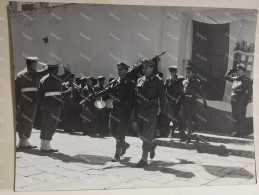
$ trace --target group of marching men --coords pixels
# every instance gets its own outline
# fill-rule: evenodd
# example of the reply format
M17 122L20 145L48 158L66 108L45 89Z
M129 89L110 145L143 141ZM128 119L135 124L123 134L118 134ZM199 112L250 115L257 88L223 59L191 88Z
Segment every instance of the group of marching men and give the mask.
M147 59L142 60L140 67L141 73L135 82L129 76L129 66L124 63L117 63L118 77L110 80L108 85L104 87L104 77L98 77L98 84L93 86L92 77L82 77L78 86L73 82L74 76L70 70L69 65L63 65L64 73L61 75L58 74L60 65L57 63L48 63L46 67L42 70L37 70L38 57L26 57L27 68L18 73L15 80L16 102L17 115L16 122L16 128L19 135L19 148L26 149L37 148L28 142L31 135L37 109L40 114L41 121L40 130L40 136L41 142L40 151L45 152L58 152L58 150L51 148L50 142L61 120L65 132L71 132L78 128L82 128L83 134L89 135L97 130L104 134L110 131L116 140L116 148L114 157L111 162L118 162L130 146L125 140L125 134L131 118L136 122L139 136L143 140L142 151L142 157L135 167L144 167L148 165L148 154L152 160L155 155L156 144L154 143L154 139L157 133L157 129L167 129L163 132L170 132L170 137L173 136L174 129L178 128L181 136L181 141L191 142L191 135L195 127L194 123L197 103L196 98L203 98L205 108L207 106L201 86L200 81L195 74L195 70L193 66L188 65L186 68L186 79L178 75L176 66L169 66L170 76L163 81L159 75L154 74L155 62ZM248 85L240 83L241 77L235 77L231 75L234 71L229 72L225 77L233 82L233 93L236 87L240 93L240 85L242 85L242 90L251 90ZM241 114L236 122L236 135L243 131L240 127ZM238 66L238 70L244 70L244 67ZM173 122L173 127L170 131L170 122ZM107 109L103 109L105 101L107 105ZM81 124L83 125L75 128L75 124ZM182 112L181 117L179 117L179 112L180 108Z

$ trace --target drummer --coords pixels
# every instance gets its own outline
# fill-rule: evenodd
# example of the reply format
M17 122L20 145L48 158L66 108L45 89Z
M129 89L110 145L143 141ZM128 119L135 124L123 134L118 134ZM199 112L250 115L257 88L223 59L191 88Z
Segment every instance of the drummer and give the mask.
M109 98L107 96L103 96L99 101L104 104L100 104L100 107L99 105L97 109L96 107L96 117L95 122L96 130L101 136L105 136L109 135L109 131L108 127L109 117L107 108L103 106L107 106L105 105L105 101ZM104 76L100 76L97 78L98 82L93 88L94 88L95 93L97 93L103 90L104 88L105 78Z
M95 113L94 102L92 101L85 101L83 105L83 113L81 116L83 120L83 135L88 135L95 134L96 131L95 126ZM87 98L89 96L94 94L95 93L93 87L92 76L87 76L89 77L85 77L86 82L86 86L82 89L82 94L81 94L83 98Z
M116 162L120 161L120 156L124 155L126 151L130 146L125 140L125 133L127 129L131 113L133 109L134 105L135 83L125 75L128 72L129 66L124 63L118 63L117 65L119 78L114 80L103 90L92 96L92 98L96 98L101 97L108 94L113 100L113 107L109 118L110 122L110 129L112 133L116 140L116 149L114 157L111 162Z

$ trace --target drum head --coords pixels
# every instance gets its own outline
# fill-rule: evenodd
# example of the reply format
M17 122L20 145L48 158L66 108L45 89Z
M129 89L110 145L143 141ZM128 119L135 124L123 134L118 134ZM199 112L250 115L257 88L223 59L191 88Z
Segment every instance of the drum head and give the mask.
M106 107L109 108L113 108L113 99L107 99L106 102Z
M100 100L96 100L94 103L95 107L101 109L103 109L106 105L106 103L104 101Z

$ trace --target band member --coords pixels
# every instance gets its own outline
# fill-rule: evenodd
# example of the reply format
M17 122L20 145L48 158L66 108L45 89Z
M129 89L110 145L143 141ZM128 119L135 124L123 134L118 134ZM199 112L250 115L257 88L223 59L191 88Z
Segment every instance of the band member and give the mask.
M239 64L236 66L238 67L231 70L226 73L225 77L228 81L232 82L231 104L232 108L232 116L234 119L234 129L232 135L232 136L239 137L243 137L245 133L245 124L246 108L248 104L251 100L252 90L252 81L245 75L246 69L246 68L243 64Z
M96 129L100 134L101 135L109 135L108 122L109 124L109 117L108 113L109 113L106 107L102 108L96 108L95 112L96 114L96 121L95 119L96 125ZM98 84L94 86L94 90L96 94L97 93L103 90L104 88L105 77L104 76L100 76L96 79L98 80ZM101 96L101 101L105 101L109 98L107 96L103 96L102 98Z
M42 117L42 121L40 137L41 141L41 146L40 148L42 152L55 152L59 151L51 148L50 143L57 127L60 117L61 108L62 100L61 96L62 94L61 90L62 84L70 75L71 73L68 65L64 65L64 74L60 75L58 75L58 70L59 64L57 63L49 63L48 65L49 75L46 76L41 79L40 84L40 88L39 95L41 101Z
M81 106L79 104L81 100L81 98L79 88L73 81L74 81L75 74L71 74L67 82L63 83L62 86L62 91L66 91L70 90L70 93L64 93L62 109L62 115L63 115L62 119L63 127L65 132L70 133L77 130L79 128L78 124L78 120L80 116L80 108Z
M82 93L83 88L86 86L86 77L81 77L79 80L79 85L81 93Z
M98 84L98 79L94 77L91 77L92 82L92 86L94 86Z
M82 115L83 121L83 135L90 135L95 133L95 112L94 102L89 99L88 100L84 102L83 107L83 117ZM86 86L84 87L82 91L82 95L83 99L87 98L88 96L96 94L95 93L93 87L92 77L90 76L86 77L85 76L86 82Z
M170 73L170 76L166 78L165 82L164 83L166 94L168 101L167 119L164 124L165 132L169 132L170 131L169 138L173 137L174 131L176 128L181 129L182 129L182 127L178 128L179 125L181 125L178 114L180 108L176 106L176 103L179 97L182 95L183 91L183 82L184 78L181 76L177 75L177 66L170 66L168 69ZM173 125L172 129L170 130L170 121L172 121ZM179 132L182 133L183 131Z
M97 79L98 83L93 87L96 93L97 92L102 91L104 88L105 77L103 76L99 76Z
M164 73L160 72L158 72L157 76L159 76L163 81L164 79Z
M116 149L114 157L111 162L117 162L120 160L120 156L124 155L126 151L130 146L125 140L125 132L127 129L129 121L134 105L135 83L130 79L126 76L129 66L124 63L117 64L119 78L114 80L102 91L96 94L95 97L96 98L109 94L113 101L113 107L111 111L110 118L110 126L112 134L116 139Z
M36 148L36 146L31 145L28 140L31 136L32 126L34 122L38 100L38 87L40 79L45 75L49 73L47 69L41 70L35 70L38 62L38 57L27 57L26 62L27 68L18 73L15 82L16 101L17 121L17 129L19 136L19 148Z
M177 107L180 101L181 102L183 106L183 115L184 125L187 131L187 135L183 132L181 136L181 141L185 141L185 139L188 145L191 141L191 135L194 131L195 123L196 119L197 105L197 100L196 102L197 97L199 97L203 99L204 107L207 108L207 106L205 98L202 89L201 83L200 81L195 75L196 72L192 66L188 65L186 69L187 78L183 81L183 93L177 101Z
M165 114L166 99L165 92L162 81L159 77L154 74L154 69L155 63L150 60L143 60L143 70L144 76L138 79L136 89L136 100L135 117L136 117L140 135L143 141L142 150L142 156L141 160L137 163L135 167L143 167L147 166L148 162L147 161L149 151L150 153L150 158L153 159L155 155L155 151L156 145L153 141L156 131L157 118L159 110L159 105L161 114Z

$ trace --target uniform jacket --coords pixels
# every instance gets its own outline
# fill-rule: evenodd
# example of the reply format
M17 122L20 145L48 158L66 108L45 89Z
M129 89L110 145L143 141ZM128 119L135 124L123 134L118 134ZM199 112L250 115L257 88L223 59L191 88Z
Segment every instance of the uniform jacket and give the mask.
M75 87L71 89L73 90L66 93L63 93L64 99L64 103L70 103L68 104L79 103L81 101L80 90L79 86L74 83L70 84L69 82L64 82L62 85L62 92L65 92L69 90L72 86L72 85Z
M22 94L21 91L23 88L29 88L33 87L38 89L40 80L44 75L48 74L48 70L40 70L33 72L28 72L26 67L25 69L19 72L15 80L15 85L16 101L18 106L19 102L21 103L24 101L20 101L21 95ZM31 98L33 102L34 101L38 101L37 94L37 92L26 92L27 99Z
M125 79L121 79L121 78L116 79L106 87L105 86L104 90L96 94L96 98L106 95L109 95L109 99L113 99L113 111L117 112L118 111L121 113L126 113L124 114L130 115L133 109L134 105L135 84L134 81L133 81L127 77Z
M142 110L143 111L151 109L155 106L160 106L161 111L161 115L166 113L166 104L167 100L166 99L165 90L163 84L161 80L158 76L154 75L149 78L145 76L142 77L138 79L136 89L136 104L138 111Z
M199 96L204 98L205 97L200 80L194 76L195 77L193 77L189 79L185 79L183 82L183 92L184 100L193 101L191 102L195 101L195 99L199 97Z
M61 103L62 101L61 96L49 96L45 97L45 93L52 92L60 92L61 94L62 84L71 74L71 72L67 70L65 70L65 73L61 75L51 75L49 74L43 77L40 81L39 95L40 101L44 107L49 107L56 106L58 102Z
M231 97L234 98L238 96L241 96L246 95L246 100L249 102L251 100L252 92L252 83L251 79L246 76L241 76L241 77L233 75L232 71L228 71L225 76L225 77L228 81L232 82L232 90Z
M173 79L171 76L167 77L164 83L164 85L167 97L169 101L177 101L177 100L181 94L182 96L183 90L183 82L184 78L182 76L176 75L175 76Z

